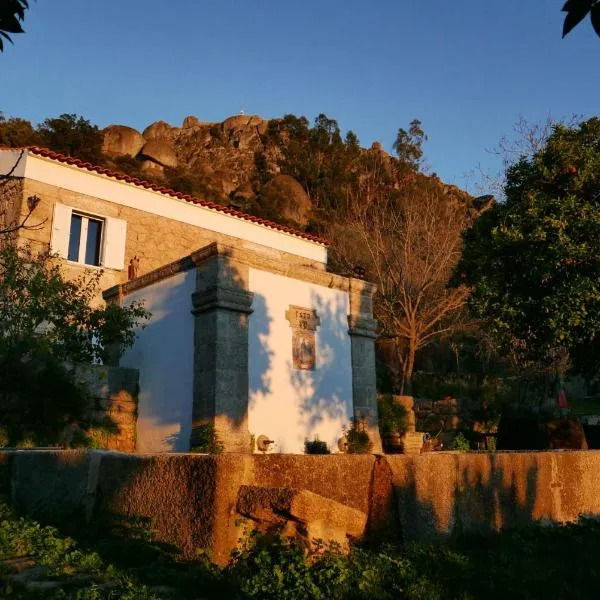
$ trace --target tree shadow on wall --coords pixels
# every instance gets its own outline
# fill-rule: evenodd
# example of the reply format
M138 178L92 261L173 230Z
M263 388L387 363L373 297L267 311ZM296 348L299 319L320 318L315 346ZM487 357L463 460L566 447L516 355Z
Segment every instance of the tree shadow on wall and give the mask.
M157 431L157 441L179 452L188 450L191 428L191 400L183 390L190 394L193 386L193 322L191 296L195 274L189 256L171 264L186 269L181 273L177 273L169 279L172 285L158 288L142 288L126 299L144 298L152 294L152 303L147 306L152 314L151 318L142 330L138 329L135 334L144 338L144 344L136 344L124 354L120 362L122 366L138 367L145 364L140 370L140 390L138 402L138 421L148 421L150 431ZM147 347L152 347L152 362L148 364ZM169 434L160 434L166 430L174 431ZM152 272L143 276L152 277Z
M318 434L323 441L327 438L318 432L320 426L330 430L337 425L340 430L338 438L341 434L341 427L349 425L353 414L352 397L352 370L350 338L348 332L348 319L349 307L346 301L341 303L336 297L326 298L315 292L311 292L311 307L320 319L320 325L315 333L316 355L314 370L295 369L291 356L287 363L291 386L299 402L298 428L305 439L311 439ZM327 440L331 445L333 440Z
M418 457L406 462L406 472L401 485L395 485L403 537L407 541L413 540L433 539L459 534L498 531L506 527L518 527L530 524L539 520L534 511L539 503L538 494L543 493L538 483L538 465L534 461L527 465L503 459L501 455L468 455L437 453L430 456ZM428 462L417 466L423 460ZM471 458L474 464L469 464Z
M251 369L249 369L249 410L255 406L259 395L268 396L272 390L272 381L271 366L274 353L269 344L269 340L271 333L272 318L269 314L265 296L255 291L253 295L252 313L250 317L248 348L249 361L251 361Z
M440 454L410 458L391 458L390 462L405 463L396 472L395 489L404 540L416 563L416 567L443 586L444 597L453 598L595 598L600 581L596 567L587 559L591 552L600 551L600 528L597 519L579 524L562 525L557 521L561 515L561 502L568 503L563 493L566 480L577 486L579 472L567 480L568 463L557 466L554 462L561 459L543 454ZM569 493L575 499L579 493L573 488ZM422 541L429 541L432 545L424 546ZM590 515L579 515L580 519Z

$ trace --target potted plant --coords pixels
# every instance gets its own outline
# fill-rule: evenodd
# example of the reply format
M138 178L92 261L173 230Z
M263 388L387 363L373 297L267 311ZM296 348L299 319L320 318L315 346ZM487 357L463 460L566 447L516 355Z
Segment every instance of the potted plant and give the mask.
M305 440L305 454L320 455L330 454L328 447L326 442L319 439L317 435L313 440Z
M346 440L346 452L349 454L367 454L371 452L373 445L368 434L366 424L361 418L353 418L350 427L344 429L344 436Z
M394 399L393 395L381 395L378 400L378 411L379 427L383 445L384 451L391 454L402 452L403 446L402 438L408 427L408 413L405 407Z

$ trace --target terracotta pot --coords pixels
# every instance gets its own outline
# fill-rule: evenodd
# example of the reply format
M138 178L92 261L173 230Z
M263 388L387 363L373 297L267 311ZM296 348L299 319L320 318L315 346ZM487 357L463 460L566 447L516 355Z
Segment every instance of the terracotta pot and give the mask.
M402 434L395 432L397 433L387 433L383 434L383 440L382 438L384 452L388 454L399 454L403 452L403 447Z

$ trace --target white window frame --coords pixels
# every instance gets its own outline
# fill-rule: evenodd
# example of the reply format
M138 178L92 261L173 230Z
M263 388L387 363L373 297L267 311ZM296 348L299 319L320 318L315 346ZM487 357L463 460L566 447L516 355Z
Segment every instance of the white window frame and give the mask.
M67 260L72 263L84 265L88 267L101 267L103 263L103 259L106 227L106 218L73 210L71 214L70 224L71 226L74 215L82 218L79 244L78 257L76 261L69 259ZM100 222L101 226L100 231L100 238L98 264L88 263L85 262L88 229L90 220ZM69 229L69 248L71 232Z
M55 203L54 207L50 238L50 250L65 260L70 264L93 269L101 268L115 270L124 270L127 239L127 221L120 218L92 213L59 203ZM101 222L101 229L99 265L85 264L85 248L87 241L89 219ZM82 218L82 228L78 251L77 260L69 260L69 253L72 219L73 214Z

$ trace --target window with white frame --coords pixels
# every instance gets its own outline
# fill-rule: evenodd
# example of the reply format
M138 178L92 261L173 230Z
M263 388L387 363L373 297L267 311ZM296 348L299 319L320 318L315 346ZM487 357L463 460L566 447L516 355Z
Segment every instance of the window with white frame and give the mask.
M51 248L53 252L66 259L83 265L98 266L119 270L124 268L126 233L127 225L126 221L112 217L81 212L68 206L57 203L54 206L51 240Z
M68 251L67 259L72 261L82 263L89 265L98 266L101 264L101 251L102 233L104 226L104 221L100 219L91 217L73 212L71 218Z

